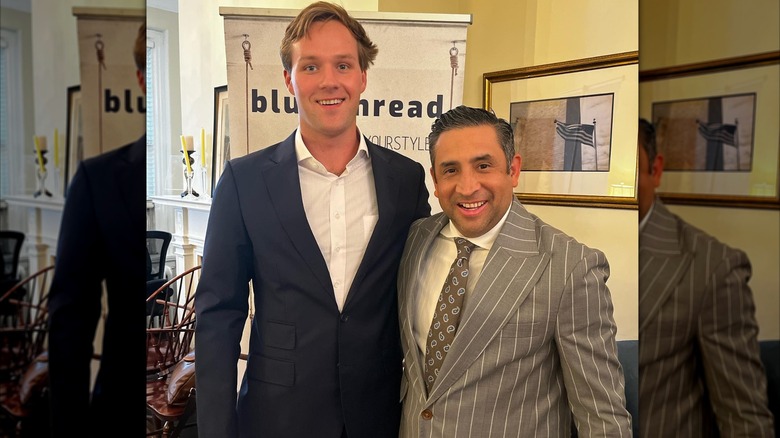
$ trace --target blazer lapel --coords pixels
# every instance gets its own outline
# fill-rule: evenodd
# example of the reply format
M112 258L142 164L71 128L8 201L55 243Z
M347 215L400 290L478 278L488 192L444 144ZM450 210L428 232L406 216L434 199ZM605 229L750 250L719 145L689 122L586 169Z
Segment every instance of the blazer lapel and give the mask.
M113 181L119 195L119 201L111 205L116 206L120 206L125 211L125 215L117 215L118 220L129 223L139 223L135 221L139 215L138 200L145 199L145 195L143 192L143 185L138 184L143 178L145 158L146 136L145 134L129 148L118 155L114 171L116 176Z
M640 232L639 251L640 258L639 271L639 329L640 333L657 315L662 305L670 296L686 271L692 260L692 254L682 250L677 221L659 200L656 200L653 210L644 229Z
M549 262L549 254L539 254L535 220L516 199L512 205L510 213L486 259L482 272L473 292L468 297L455 339L445 359L429 396L429 400L434 400L444 394L451 385L461 377L471 364L475 361L512 315L530 294Z
M417 384L422 386L417 390L423 393L427 392L423 379L423 359L412 329L412 324L415 317L415 309L416 295L419 291L417 282L420 278L420 269L424 258L438 233L448 221L444 214L440 213L423 221L410 235L410 247L406 256L408 260L403 262L401 267L402 271L405 265L411 267L399 278L403 283L399 285L399 291L403 292L399 295L399 305L401 328L405 354L405 365L410 371L412 378L410 384Z
M345 307L354 299L356 294L363 290L360 286L370 267L375 265L376 259L380 254L385 254L384 247L392 242L386 240L396 216L396 207L401 201L399 197L399 189L396 179L396 173L391 165L387 160L375 153L375 149L380 147L366 141L371 159L379 217L371 236L345 302Z
M270 158L276 165L270 166L264 169L263 175L272 204L266 211L275 213L278 217L280 224L285 231L293 245L312 272L322 285L324 290L332 293L332 284L327 266L314 236L308 223L303 205L297 162L295 152L295 132L279 145Z

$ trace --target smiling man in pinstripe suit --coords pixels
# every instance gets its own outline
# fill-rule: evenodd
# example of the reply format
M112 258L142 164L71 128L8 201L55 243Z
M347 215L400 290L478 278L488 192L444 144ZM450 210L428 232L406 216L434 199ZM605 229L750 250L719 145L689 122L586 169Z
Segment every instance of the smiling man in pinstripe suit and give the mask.
M656 150L655 129L647 120L639 119L639 216L640 220L639 261L639 361L640 435L644 437L703 437L722 436L773 437L772 415L768 408L766 382L757 341L758 326L754 316L755 308L748 282L752 268L745 253L727 246L671 213L655 195L655 190L660 184L664 158Z
M401 393L403 404L401 437L500 437L504 436L571 437L572 413L579 436L631 436L630 416L625 408L624 381L616 350L613 309L606 281L610 272L604 253L587 247L528 212L513 196L522 161L515 152L511 125L486 110L461 106L445 113L434 123L429 140L435 193L444 212L415 222L410 229L399 271L399 298L401 333L405 364ZM454 239L463 236L477 246L471 252L465 298L455 335L440 366L428 383L424 377L433 363L424 359L432 344L428 334L447 270L456 252Z

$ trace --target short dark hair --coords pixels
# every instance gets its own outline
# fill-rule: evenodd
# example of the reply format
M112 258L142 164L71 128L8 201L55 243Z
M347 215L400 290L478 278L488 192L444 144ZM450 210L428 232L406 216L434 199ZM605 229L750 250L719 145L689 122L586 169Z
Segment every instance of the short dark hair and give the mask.
M351 33L358 43L358 55L360 67L362 71L368 70L370 64L373 64L378 52L377 46L371 41L362 25L355 19L341 6L329 2L319 1L309 5L300 12L287 27L280 48L280 56L284 69L289 73L292 68L292 45L307 35L313 23L335 20L344 25Z
M507 173L510 169L510 165L515 154L514 136L512 126L505 120L496 116L493 112L480 108L470 107L461 105L444 113L434 121L431 128L431 132L428 137L429 143L429 150L431 165L435 167L435 149L438 141L441 134L447 131L460 128L481 126L484 125L491 126L495 129L499 143L505 154L507 163Z
M133 53L135 63L138 70L144 73L146 72L146 24L142 23L138 30L137 36L134 44Z
M648 158L649 170L651 174L653 171L653 163L657 155L656 132L654 125L647 120L642 118L639 119L638 141L640 146L644 148Z

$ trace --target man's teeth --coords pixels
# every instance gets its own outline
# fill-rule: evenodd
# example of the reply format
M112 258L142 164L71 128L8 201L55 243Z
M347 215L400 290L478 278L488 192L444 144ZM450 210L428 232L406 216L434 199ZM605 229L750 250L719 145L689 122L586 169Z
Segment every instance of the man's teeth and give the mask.
M483 205L485 203L483 202L475 202L473 203L461 203L460 205L465 208L470 209L477 208Z
M321 100L318 102L322 105L330 105L337 104L343 101L342 99L332 99L328 100Z

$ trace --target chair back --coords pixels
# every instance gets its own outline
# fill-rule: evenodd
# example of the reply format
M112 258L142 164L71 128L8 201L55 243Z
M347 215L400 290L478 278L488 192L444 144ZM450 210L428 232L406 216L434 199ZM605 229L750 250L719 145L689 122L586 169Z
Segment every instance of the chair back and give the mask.
M164 375L192 349L195 325L194 297L201 266L197 266L187 270L167 281L148 296L147 305L154 301L156 311L159 312L159 317L149 316L147 331L147 372L151 374Z
M11 281L12 284L18 281L18 269L21 250L25 237L24 233L17 231L4 230L0 232L0 251L2 251L2 276L0 280L5 281ZM8 290L8 287L3 290L0 290L0 294Z
M48 328L48 294L54 265L44 268L22 280L0 297L0 307L4 309L0 317L0 377L4 379L17 377L38 355L44 351Z
M163 279L165 274L165 265L168 248L172 239L172 235L170 232L158 230L146 230L147 261L147 280L159 279Z

